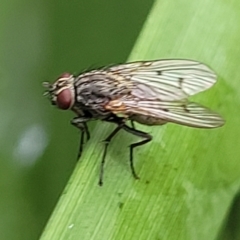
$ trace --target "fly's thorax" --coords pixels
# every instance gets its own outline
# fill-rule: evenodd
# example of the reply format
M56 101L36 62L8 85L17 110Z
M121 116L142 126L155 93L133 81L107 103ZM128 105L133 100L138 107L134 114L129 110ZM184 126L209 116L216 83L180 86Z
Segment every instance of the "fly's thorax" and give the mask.
M75 100L74 81L74 77L72 74L68 73L64 73L52 84L48 84L48 93L51 101L53 105L55 105L60 109L64 110L71 109L74 104Z
M82 109L90 112L95 117L101 119L109 116L112 112L106 108L107 104L112 100L120 97L130 93L131 90L128 84L118 77L108 73L103 70L95 70L90 72L81 74L75 78L74 83L75 92L76 94L74 106L75 109Z
M120 96L127 94L131 92L132 84L128 81L126 81L123 77L111 74L106 72L102 70L95 70L90 72L82 74L75 78L74 84L75 86L77 97L77 101L80 102L85 98L89 98L93 97L103 98L114 99Z

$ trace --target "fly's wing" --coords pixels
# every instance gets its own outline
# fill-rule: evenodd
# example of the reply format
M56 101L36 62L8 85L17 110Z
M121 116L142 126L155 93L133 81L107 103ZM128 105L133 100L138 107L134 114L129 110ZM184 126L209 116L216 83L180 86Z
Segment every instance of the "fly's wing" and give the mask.
M133 84L131 94L139 99L143 99L167 101L175 101L185 99L190 96L210 88L216 81L216 75L209 67L197 61L180 59L169 59L167 60L160 60L141 62L136 62L119 65L106 69L107 74L111 75L120 76L125 80L129 81Z
M121 84L121 78L132 84L131 93L108 102L105 108L116 114L121 114L128 118L135 117L135 119L141 119L141 123L148 124L155 124L166 122L171 122L193 127L206 128L214 128L223 125L224 121L220 115L204 107L192 102L188 102L186 98L197 93L205 90L211 87L216 81L216 75L210 68L203 64L192 60L173 59L161 60L130 63L116 66L106 69L106 73L116 77ZM147 120L151 119L150 123Z
M118 99L120 100L115 100L108 103L107 109L111 109L115 114L123 114L127 116L131 119L131 116L146 116L146 120L145 124L149 125L148 124L147 119L152 117L151 122L155 118L156 123L152 122L153 125L158 124L158 120L162 120L165 122L170 122L192 127L203 128L214 128L222 126L224 123L224 121L220 115L216 113L205 107L193 102L181 101L175 102L147 101L139 101L128 99Z

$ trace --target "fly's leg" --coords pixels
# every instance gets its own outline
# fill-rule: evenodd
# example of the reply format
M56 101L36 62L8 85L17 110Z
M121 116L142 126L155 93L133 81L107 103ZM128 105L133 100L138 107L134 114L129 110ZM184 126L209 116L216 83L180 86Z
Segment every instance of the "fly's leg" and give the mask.
M108 146L112 138L122 129L123 125L124 124L119 124L109 136L103 141L105 144L103 155L101 163L100 175L99 180L99 185L102 186L103 182L104 167L106 154L107 152Z
M88 140L90 139L90 135L87 124L86 122L90 119L89 118L81 117L76 117L72 119L71 124L76 127L81 131L80 142L77 158L77 161L81 156L82 152L84 143L84 138L86 132L87 141Z
M151 141L152 140L152 136L149 134L133 128L128 127L127 125L123 125L122 128L126 131L134 135L144 138L145 139L139 142L135 143L134 143L129 146L130 148L130 165L132 173L134 177L134 178L139 179L138 175L137 175L134 167L133 158L133 150L134 148L145 144Z
M134 122L135 121L131 120L131 125L132 129L136 129L135 126Z
M116 115L112 115L111 117L110 115L110 118L103 120L105 121L118 124L126 123L126 122L128 119L121 117L117 117ZM132 129L136 129L135 125L133 120L130 120L131 127Z

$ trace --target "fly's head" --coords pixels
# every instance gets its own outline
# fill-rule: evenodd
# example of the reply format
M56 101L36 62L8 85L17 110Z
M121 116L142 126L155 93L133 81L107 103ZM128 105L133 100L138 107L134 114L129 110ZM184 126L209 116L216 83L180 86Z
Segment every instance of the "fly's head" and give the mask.
M46 82L43 83L43 86L47 88L46 93L45 91L44 95L48 96L53 106L54 105L55 105L60 109L66 110L71 108L73 105L75 100L74 81L74 77L72 74L68 73L63 73L53 84Z

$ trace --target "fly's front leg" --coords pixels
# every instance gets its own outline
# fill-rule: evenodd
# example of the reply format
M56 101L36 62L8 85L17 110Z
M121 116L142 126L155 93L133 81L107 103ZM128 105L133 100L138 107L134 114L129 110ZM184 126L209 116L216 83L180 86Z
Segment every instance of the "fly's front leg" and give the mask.
M87 124L87 120L88 121L91 119L84 117L76 117L72 119L71 124L76 127L81 131L80 143L79 148L77 159L79 159L82 153L84 141L84 136L86 132L87 141L88 140L90 139L90 135Z

